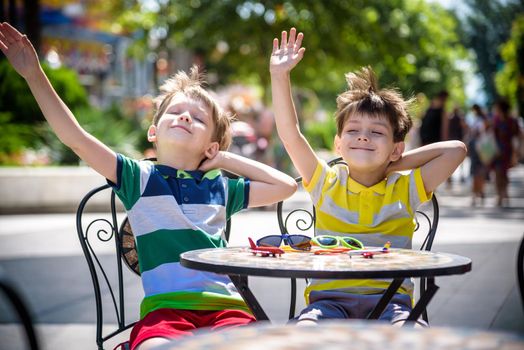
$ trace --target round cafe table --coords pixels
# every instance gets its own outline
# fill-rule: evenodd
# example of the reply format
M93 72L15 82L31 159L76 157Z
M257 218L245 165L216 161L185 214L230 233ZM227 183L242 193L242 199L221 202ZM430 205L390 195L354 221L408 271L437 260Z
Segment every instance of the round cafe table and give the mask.
M405 249L390 249L388 253L374 255L372 259L367 259L360 255L350 256L346 253L322 255L316 255L311 252L289 252L276 257L270 256L264 257L252 254L247 246L196 250L183 253L180 257L181 265L188 268L228 275L258 320L268 320L267 316L251 291L247 283L247 276L283 277L292 278L348 279L391 278L392 282L375 308L367 318L374 319L378 318L400 286L405 278L416 277L428 278L428 286L413 309L407 321L415 321L422 313L438 288L434 283L434 277L448 275L463 274L471 270L471 259L452 254Z
M345 350L349 349L368 350L404 350L408 349L425 350L439 350L450 349L471 350L482 349L513 350L524 349L524 337L515 334L460 328L445 328L441 327L417 328L396 327L377 321L349 321L323 321L316 326L297 326L293 325L277 326L264 323L260 323L228 330L211 332L205 329L196 332L195 336L174 340L170 344L158 348L158 350L206 350L210 349L217 350L309 350Z

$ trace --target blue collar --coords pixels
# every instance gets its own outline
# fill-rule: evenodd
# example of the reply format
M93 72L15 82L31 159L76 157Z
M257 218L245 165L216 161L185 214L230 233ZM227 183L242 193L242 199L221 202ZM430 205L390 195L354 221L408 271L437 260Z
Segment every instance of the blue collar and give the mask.
M173 177L179 179L194 179L199 182L206 178L211 180L215 178L221 174L219 169L213 169L207 172L204 172L200 170L181 170L165 165L155 165L156 169L165 177Z

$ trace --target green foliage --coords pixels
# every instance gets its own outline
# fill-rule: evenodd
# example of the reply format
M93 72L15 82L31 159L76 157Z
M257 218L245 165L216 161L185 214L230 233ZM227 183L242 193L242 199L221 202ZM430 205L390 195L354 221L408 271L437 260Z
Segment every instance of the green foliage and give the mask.
M468 57L457 35L457 22L453 16L439 5L420 0L408 1L399 0L339 1L268 0L263 1L231 0L227 1L197 0L184 2L176 1L144 1L135 0L126 2L132 6L122 12L115 12L123 28L141 33L139 41L144 49L136 52L149 52L152 48L158 52L167 52L176 47L190 48L204 58L207 70L222 83L241 81L256 81L264 87L269 87L268 59L272 46L272 38L280 36L280 32L294 26L305 33L304 45L307 49L303 62L293 71L293 84L315 91L323 102L334 101L334 96L345 88L344 73L369 64L374 68L383 84L398 86L405 95L423 92L430 95L453 84L463 88L460 70L455 65L456 60ZM267 93L265 100L270 102Z
M334 138L336 134L336 125L333 117L329 117L326 121L318 122L319 121L309 122L303 129L304 135L310 144L313 149L324 149L331 150L333 147Z
M13 118L14 118L12 114L8 112L0 112L0 128L2 131L0 134L0 164L11 164L11 159L6 155L16 154L18 153L28 146L33 147L38 144L37 138L34 129L31 125L18 123L16 124L12 123Z
M45 119L25 80L11 67L7 60L0 60L0 127L2 131L0 135L0 164L10 164L16 161L16 157L26 149L41 149L46 147L46 140L42 132ZM87 107L87 95L84 88L79 84L77 75L74 71L66 68L52 69L45 65L42 67L58 94L72 110Z
M114 105L106 110L101 110L90 108L82 108L75 111L75 116L81 126L89 133L98 139L116 152L122 153L137 158L141 157L140 153L137 149L141 138L145 137L146 131L142 129L139 123L134 119L122 113L118 106ZM51 159L53 163L62 164L78 164L79 159L70 149L61 143L49 126L50 125L44 124L40 131L49 150Z
M521 95L524 91L524 15L520 15L513 23L510 39L501 46L500 54L504 62L503 68L497 72L495 79L497 91L500 95L509 99L513 105L519 104L520 115L524 115L523 111L524 96Z
M496 98L497 94L496 86L494 78L496 73L500 69L503 64L499 49L500 46L509 39L512 23L515 18L524 11L524 2L520 0L469 0L466 2L469 7L467 15L461 24L462 41L464 45L475 52L478 69L484 80L484 88L488 96L489 104Z
M46 150L53 164L78 164L78 157L58 139L45 120L26 82L11 67L6 60L0 62L0 130L0 165L16 163L17 155L28 149ZM106 110L94 109L88 106L86 90L80 85L76 72L66 68L51 69L45 65L43 68L51 83L65 104L72 110L81 126L87 131L114 150L131 156L140 157L138 149L141 141L145 136L145 131L135 119L125 114L115 105Z
M26 82L11 66L7 60L0 60L0 112L8 112L12 113L14 117L10 123L34 124L45 120ZM66 105L73 110L78 108L87 106L87 95L85 89L80 85L77 75L73 70L66 68L52 69L44 64L43 68L51 83Z

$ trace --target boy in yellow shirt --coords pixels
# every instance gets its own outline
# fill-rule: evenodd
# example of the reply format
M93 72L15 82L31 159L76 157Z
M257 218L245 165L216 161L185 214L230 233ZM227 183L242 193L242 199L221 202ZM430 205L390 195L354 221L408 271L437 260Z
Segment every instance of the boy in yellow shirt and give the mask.
M378 88L375 76L370 68L345 75L350 88L338 96L336 116L337 132L334 142L336 151L347 164L330 167L316 155L301 132L291 94L290 72L303 57L305 49L302 45L303 34L291 28L288 39L286 31L282 32L281 41L274 39L270 63L273 103L278 133L292 161L303 179L305 189L309 192L316 209L315 235L351 236L360 240L367 246L380 246L389 240L395 248L411 248L411 241L414 230L414 214L418 206L431 198L432 191L450 176L466 156L466 146L460 141L437 142L405 153L404 138L413 124L406 108L410 101L405 101L398 91ZM298 318L300 324L315 322L322 319L365 318L376 304L389 284L387 280L310 280L305 292L307 305ZM405 320L411 309L412 282L407 281L399 290L380 318L395 323ZM413 170L405 176L396 171L409 169Z

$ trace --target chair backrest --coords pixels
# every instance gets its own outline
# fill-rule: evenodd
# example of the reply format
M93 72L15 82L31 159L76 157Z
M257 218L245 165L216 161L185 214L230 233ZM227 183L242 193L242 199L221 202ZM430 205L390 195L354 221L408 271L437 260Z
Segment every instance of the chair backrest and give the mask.
M127 218L123 219L117 211L117 204L116 197L110 186L106 184L96 188L87 193L80 203L76 215L77 232L81 246L89 268L94 290L96 313L96 343L98 349L103 349L104 342L133 326L135 322L126 321L124 274L122 267L122 260L129 267L133 274L139 274L138 261L134 244L134 237L127 222ZM86 206L100 196L109 196L109 214L105 213L99 214L94 218L86 213ZM114 324L116 319L117 328L103 335L103 326L108 323ZM106 306L108 297L110 306Z
M315 208L309 198L298 201L302 207L298 208L284 208L284 202L277 203L277 218L281 234L298 233L305 233L314 234L314 230L316 218L316 213ZM436 196L433 194L431 201L424 203L421 207L417 209L415 218L416 222L415 233L425 233L422 243L419 249L430 251L432 247L437 230L439 218L439 206ZM290 305L289 318L294 317L296 304L296 280L292 279L291 292L291 301ZM340 164L344 164L343 158L339 157L328 162L329 166ZM426 290L426 280L421 278L420 285L420 290ZM302 178L299 177L295 179L299 186L302 184ZM427 313L423 312L423 317L427 322ZM297 203L297 201L289 201L290 202Z
M87 193L80 203L76 215L76 221L77 231L81 246L88 265L93 284L96 310L96 342L98 349L103 349L103 343L133 326L136 322L136 318L129 322L126 317L126 274L139 276L140 273L134 235L126 214L118 212L118 200L110 186L106 184L96 188ZM90 202L95 202L93 198L108 195L109 213L98 214L94 217L87 213L86 208ZM227 220L224 236L228 242L231 228L231 220ZM117 328L103 334L104 325L108 323L113 324L116 322ZM122 269L124 264L129 269Z

